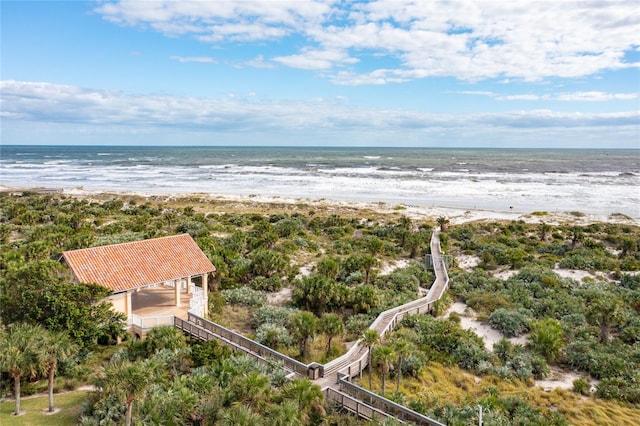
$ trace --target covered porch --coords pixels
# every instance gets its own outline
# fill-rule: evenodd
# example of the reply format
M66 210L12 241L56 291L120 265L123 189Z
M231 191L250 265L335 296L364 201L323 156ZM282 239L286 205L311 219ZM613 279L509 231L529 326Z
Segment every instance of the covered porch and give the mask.
M125 306L122 310L127 316L127 329L142 338L152 327L172 325L174 316L186 319L189 313L204 317L208 313L206 308L207 300L204 289L195 285L188 280L180 280L176 282L170 282L133 289L121 294ZM114 306L118 304L114 299Z
M173 325L173 316L186 317L188 313L206 317L208 313L208 278L215 273L215 268L188 233L140 241L88 248L64 252L63 259L69 265L77 282L96 283L114 291L108 299L112 302L115 311L122 312L127 318L127 329L141 337L153 327L164 325Z

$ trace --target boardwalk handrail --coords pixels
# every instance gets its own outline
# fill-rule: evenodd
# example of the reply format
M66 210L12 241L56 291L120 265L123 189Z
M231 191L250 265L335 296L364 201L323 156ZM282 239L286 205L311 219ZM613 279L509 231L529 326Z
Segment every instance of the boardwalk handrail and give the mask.
M309 370L313 364L307 365L246 337L241 334L226 328L192 313L188 313L188 322L192 323L210 332L215 336L220 337L233 345L244 349L261 357L266 357L274 359L283 363L284 367L289 370L302 375L308 378Z
M359 417L369 420L375 420L379 418L392 418L397 420L401 423L406 423L391 414L372 406L355 397L334 388L329 387L324 390L325 396L325 401L333 402L340 405L344 409L349 411Z
M446 426L435 420L392 401L377 394L367 390L350 382L348 377L342 373L338 373L338 382L341 388L348 394L361 401L369 401L367 405L380 410L388 414L401 421L419 425L440 426Z
M449 283L449 279L441 252L439 233L436 229L432 234L430 244L434 273L436 277L428 293L425 297L412 301L400 306L390 309L379 314L369 328L374 330L383 320L388 319L389 315L393 315L384 328L379 331L381 338L390 329L395 328L400 321L408 314L415 313L425 312L430 310L435 302L440 299L448 287ZM325 377L335 373L339 371L346 374L351 378L358 374L367 366L368 360L368 348L364 348L364 353L360 338L359 338L347 353L325 365L324 372ZM359 357L345 365L346 361L351 359L361 352Z
M391 319L380 334L381 338L389 329L394 329L401 320L407 315L412 314L417 314L427 312L431 309L432 303L426 297L417 300L424 301L424 303L407 307L415 302L401 306L398 308L406 308L396 312L392 309L384 312L377 319L384 317L388 313L395 313ZM357 359L334 372L331 368L333 365L325 364L325 377L334 373L347 371L351 378L358 374L367 366L368 358L368 348L364 348L361 344L360 338L351 349L354 349L350 358L355 355L358 351L364 351ZM374 329L377 324L375 321L369 328ZM355 364L359 365L357 369L353 369Z

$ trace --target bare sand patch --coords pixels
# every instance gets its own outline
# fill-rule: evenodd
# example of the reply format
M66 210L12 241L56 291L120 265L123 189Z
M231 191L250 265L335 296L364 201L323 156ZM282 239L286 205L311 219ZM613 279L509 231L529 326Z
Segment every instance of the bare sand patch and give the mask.
M509 269L507 270L502 270L497 272L493 274L494 277L499 279L506 280L512 277L517 274L520 270L513 270Z
M550 373L548 377L544 379L535 381L536 386L540 387L547 391L550 391L557 388L568 389L573 389L573 381L579 378L583 378L583 376L575 372L567 370L564 370L554 366L550 366Z
M569 278L573 279L577 281L583 281L585 278L602 279L600 276L589 271L581 270L559 269L553 269L553 272L564 278Z
M291 301L292 295L292 289L288 287L283 287L280 291L276 292L272 292L267 294L267 303L273 305L277 305L281 306Z
M471 272L476 267L480 264L481 260L478 256L472 255L466 255L457 255L456 258L459 269L460 268L467 272Z
M397 269L401 269L407 267L409 263L409 260L405 259L398 259L398 260L390 262L390 263L384 265L379 271L380 271L378 275L381 276L388 275L390 274Z
M461 302L456 302L445 312L444 317L448 318L453 311L460 315L460 324L463 329L472 331L484 341L485 347L488 351L493 351L493 345L505 336L491 327L487 323L477 320L475 312L465 304ZM554 366L550 366L551 373L547 378L535 381L536 385L546 390L551 390L556 388L573 389L573 380L583 377L578 373L568 370L564 370ZM513 338L507 338L512 344L526 344L527 339L527 335ZM592 385L597 382L591 381Z
M460 324L463 329L472 331L484 340L485 348L489 351L493 351L493 345L504 337L500 332L494 329L488 324L477 319L475 311L462 302L456 302L445 312L444 317L448 318L453 311L460 315ZM513 343L521 343L522 338L508 338Z

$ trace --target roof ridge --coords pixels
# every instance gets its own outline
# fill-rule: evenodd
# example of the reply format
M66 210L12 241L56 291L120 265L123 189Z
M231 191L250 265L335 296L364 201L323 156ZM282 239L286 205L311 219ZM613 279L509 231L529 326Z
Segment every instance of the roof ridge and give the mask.
M112 244L106 244L97 246L87 247L79 249L69 250L61 252L64 253L77 252L87 250L94 250L103 247L121 247L126 245L130 245L144 243L146 242L170 238L176 238L180 237L189 236L193 240L190 234L186 233L180 233L182 234L169 235L158 237L151 238L140 240L124 242Z

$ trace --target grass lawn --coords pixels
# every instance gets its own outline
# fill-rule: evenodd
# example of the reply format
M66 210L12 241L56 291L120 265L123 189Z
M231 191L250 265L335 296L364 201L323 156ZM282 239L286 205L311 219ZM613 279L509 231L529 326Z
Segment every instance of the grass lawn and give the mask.
M87 398L88 391L75 391L53 396L55 405L61 409L57 413L49 415L43 413L48 407L48 399L47 395L21 400L21 411L26 411L26 414L16 417L12 415L15 405L15 401L7 401L0 403L0 425L5 426L34 426L41 425L48 426L55 425L57 426L76 425L83 403Z

